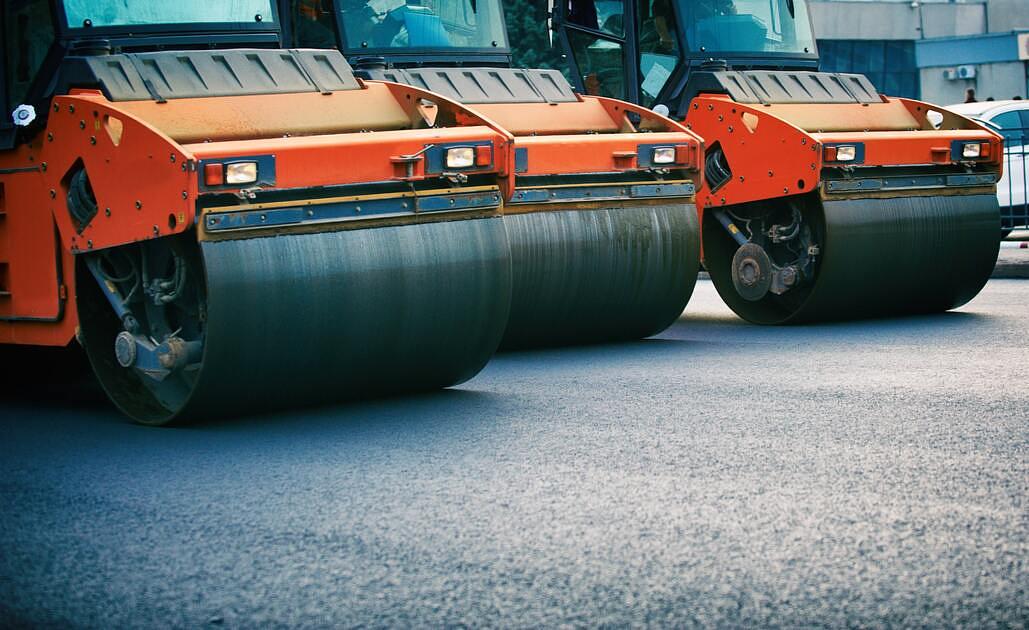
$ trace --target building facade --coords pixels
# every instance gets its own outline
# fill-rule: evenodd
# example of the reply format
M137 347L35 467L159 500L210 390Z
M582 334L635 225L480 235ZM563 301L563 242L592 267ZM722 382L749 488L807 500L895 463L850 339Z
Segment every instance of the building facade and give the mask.
M1029 96L1029 0L813 0L811 9L823 70L866 74L880 91L892 95L913 97L940 104L963 102L967 88L973 88L979 100L993 97L998 100Z

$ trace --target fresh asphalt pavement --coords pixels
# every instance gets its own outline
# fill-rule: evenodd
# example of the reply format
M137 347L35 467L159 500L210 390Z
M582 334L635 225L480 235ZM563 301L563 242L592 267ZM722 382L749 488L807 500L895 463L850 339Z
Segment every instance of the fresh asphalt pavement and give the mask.
M1023 626L1029 622L1029 281L992 280L980 296L955 313L891 320L784 328L752 327L733 317L703 280L683 318L656 339L633 343L501 355L470 383L441 393L170 429L143 428L124 421L90 387L8 393L0 406L0 625L101 626L315 626L792 625Z

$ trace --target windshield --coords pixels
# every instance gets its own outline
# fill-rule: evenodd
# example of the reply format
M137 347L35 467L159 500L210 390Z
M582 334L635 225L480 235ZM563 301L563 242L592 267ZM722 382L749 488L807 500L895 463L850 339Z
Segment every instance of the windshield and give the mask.
M68 26L74 28L87 25L95 27L134 25L150 25L196 23L239 23L270 22L274 20L271 0L107 0L65 0L64 5Z
M728 52L739 53L813 53L815 49L805 0L676 0L685 26L684 31L687 46L694 53Z
M403 48L447 48L482 49L507 48L500 0L340 0L341 14L348 49Z

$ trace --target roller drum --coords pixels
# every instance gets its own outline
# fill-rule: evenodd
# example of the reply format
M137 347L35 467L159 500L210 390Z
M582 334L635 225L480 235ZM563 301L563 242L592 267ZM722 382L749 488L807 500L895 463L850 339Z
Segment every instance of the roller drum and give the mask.
M139 383L141 376L115 365L110 340L119 326L108 310L96 307L96 296L85 295L84 329L91 330L84 344L109 395L127 414L141 421L158 424L178 418L193 419L216 415L228 415L398 392L428 390L458 384L476 375L497 348L507 319L511 289L510 253L501 217L482 219L206 242L200 244L207 296L206 327L202 363L187 401L177 410L158 405ZM93 279L79 275L86 288Z
M722 298L740 317L757 324L778 324L853 319L939 312L959 307L975 297L988 280L997 259L999 212L995 195L970 195L853 199L822 202L815 195L807 198L808 218L820 236L821 250L813 284L779 295L769 294L757 302L744 301L734 289L729 265L737 245L711 215L704 216L705 263Z
M510 318L502 347L507 348L589 343L637 339L656 334L671 325L681 314L693 290L699 269L699 225L695 208L691 203L632 207L616 207L586 210L552 211L509 215L504 217L511 246L513 269L513 294Z

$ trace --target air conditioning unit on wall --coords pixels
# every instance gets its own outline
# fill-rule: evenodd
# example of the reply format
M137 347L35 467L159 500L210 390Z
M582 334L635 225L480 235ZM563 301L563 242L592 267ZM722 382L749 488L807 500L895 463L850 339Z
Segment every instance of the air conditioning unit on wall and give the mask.
M944 78L948 80L959 80L974 79L976 76L976 66L972 65L962 65L955 68L944 70Z
M961 65L956 68L957 79L972 79L976 77L976 67L973 65Z

